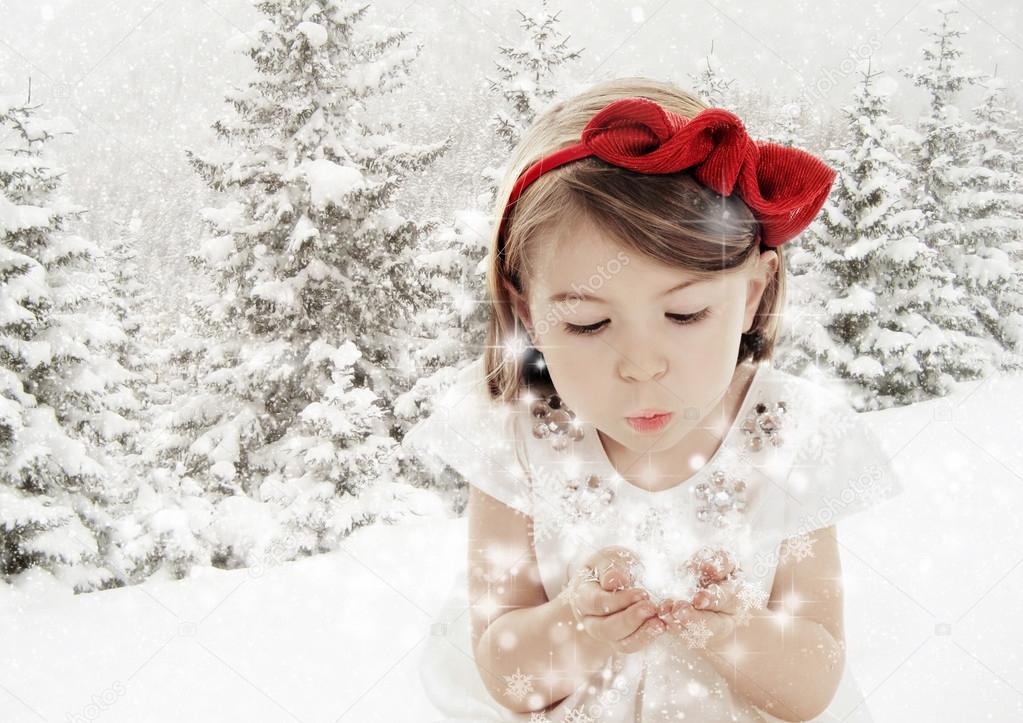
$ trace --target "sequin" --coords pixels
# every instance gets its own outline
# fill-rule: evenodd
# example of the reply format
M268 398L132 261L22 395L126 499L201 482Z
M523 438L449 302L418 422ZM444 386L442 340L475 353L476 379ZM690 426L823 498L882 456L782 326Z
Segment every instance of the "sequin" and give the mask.
M767 441L774 447L780 447L784 440L781 434L787 412L787 405L785 401L779 400L770 405L763 402L758 402L739 428L744 432L746 449L756 452L764 448Z
M729 477L721 470L715 470L712 474L710 480L697 483L693 489L698 501L696 509L696 517L700 522L712 523L717 527L725 527L738 515L746 511L747 505L747 484L745 480L737 477Z
M582 425L576 421L576 414L568 408L557 394L535 399L530 406L530 413L534 420L532 428L532 433L535 438L540 440L547 439L555 451L563 451L568 445L569 441L580 441L585 434Z

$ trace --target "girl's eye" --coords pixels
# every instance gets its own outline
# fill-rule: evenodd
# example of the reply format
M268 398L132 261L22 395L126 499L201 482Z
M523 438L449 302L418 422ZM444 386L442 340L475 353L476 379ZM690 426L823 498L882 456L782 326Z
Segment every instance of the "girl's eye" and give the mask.
M598 333L610 320L604 320L595 324L583 326L565 323L565 331L573 334L586 335L590 335ZM692 314L666 314L673 322L681 326L694 323L706 317L709 311L709 307Z

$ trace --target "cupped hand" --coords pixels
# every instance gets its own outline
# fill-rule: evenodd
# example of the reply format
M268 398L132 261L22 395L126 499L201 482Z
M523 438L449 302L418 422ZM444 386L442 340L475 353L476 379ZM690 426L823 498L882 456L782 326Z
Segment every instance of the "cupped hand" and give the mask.
M651 602L649 593L641 587L634 587L636 572L641 565L637 554L625 547L611 546L603 548L589 558L583 566L571 579L563 592L577 621L590 636L608 644L616 653L636 653L668 629L668 623L659 617L657 607ZM585 580L587 569L593 569L599 580Z
M698 588L691 601L667 599L662 601L658 610L659 616L666 621L669 631L684 638L691 648L702 648L710 646L731 636L736 627L735 616L738 611L738 593L739 581L734 577L739 567L726 551L703 548L691 557L686 564L698 579Z

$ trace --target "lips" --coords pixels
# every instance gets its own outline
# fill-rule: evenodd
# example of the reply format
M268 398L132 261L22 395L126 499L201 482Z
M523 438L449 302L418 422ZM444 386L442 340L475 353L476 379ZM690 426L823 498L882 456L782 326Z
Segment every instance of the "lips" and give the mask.
M672 413L661 413L650 416L631 416L626 418L627 423L636 431L643 433L655 432L661 430L672 418Z
M628 419L637 418L648 418L668 414L668 411L654 408L647 408L630 415L626 415Z

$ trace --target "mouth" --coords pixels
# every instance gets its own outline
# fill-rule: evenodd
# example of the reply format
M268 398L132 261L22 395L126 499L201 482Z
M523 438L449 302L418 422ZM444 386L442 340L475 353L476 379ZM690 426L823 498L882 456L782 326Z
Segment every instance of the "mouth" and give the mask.
M667 411L655 408L646 408L626 416L627 419L638 418L649 418L662 415L671 414Z
M626 417L626 420L632 428L638 432L645 433L654 432L658 431L668 424L672 417L672 413L665 412L661 412L657 410L644 410L639 415Z

